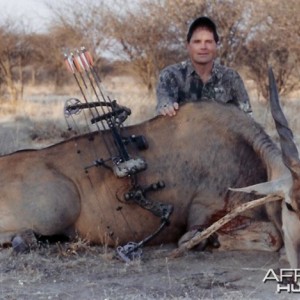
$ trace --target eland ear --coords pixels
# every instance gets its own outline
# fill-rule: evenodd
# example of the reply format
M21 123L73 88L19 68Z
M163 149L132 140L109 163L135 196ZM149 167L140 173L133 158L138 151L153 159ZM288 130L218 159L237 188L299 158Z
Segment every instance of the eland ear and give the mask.
M274 120L278 134L280 138L280 142L282 153L283 162L290 171L292 175L295 180L300 180L300 163L298 151L293 139L293 134L290 128L280 105L278 92L274 75L272 68L269 68L269 81L270 103L272 116Z
M292 178L289 176L270 181L257 184L245 187L239 188L229 188L230 191L237 192L251 193L255 195L265 195L274 194L287 195L288 193L287 186L291 186Z

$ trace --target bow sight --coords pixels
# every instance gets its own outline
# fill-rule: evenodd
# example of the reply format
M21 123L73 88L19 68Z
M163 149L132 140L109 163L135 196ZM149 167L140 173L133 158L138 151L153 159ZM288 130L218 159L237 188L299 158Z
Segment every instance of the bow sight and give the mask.
M121 131L124 122L131 113L130 109L124 106L119 105L116 100L111 100L110 97L105 95L101 86L101 81L97 73L90 53L83 47L80 49L65 55L65 62L68 69L73 75L83 97L84 103L76 98L68 99L65 104L64 111L65 118L69 128L71 127L67 119L71 118L76 125L73 116L80 114L83 111L88 111L91 117L90 122L96 126L98 132L102 137L110 157L106 158L96 158L92 164L85 167L86 171L89 167L102 166L111 169L118 178L130 177L132 186L130 190L123 195L126 202L133 202L157 216L161 218L161 224L155 232L137 244L131 242L123 247L119 246L117 250L119 257L126 261L134 258L136 253L140 253L138 249L159 233L168 222L169 217L173 209L171 205L166 204L149 200L145 196L148 191L155 191L165 187L164 183L160 181L144 188L138 184L136 174L147 169L147 164L143 159L138 157L133 158L128 152L126 146L130 143L135 144L138 150L144 150L148 148L147 142L144 136L138 136L132 135L128 137L122 136ZM107 135L103 134L106 129L110 131L112 139L108 139Z

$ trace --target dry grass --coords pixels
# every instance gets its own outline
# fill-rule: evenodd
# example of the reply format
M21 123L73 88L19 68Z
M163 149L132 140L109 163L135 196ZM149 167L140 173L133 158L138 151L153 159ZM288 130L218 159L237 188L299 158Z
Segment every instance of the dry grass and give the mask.
M77 98L84 102L83 98L80 94L78 87L72 86L57 90L50 86L40 86L38 87L25 87L24 100L20 100L16 106L11 106L8 102L3 102L0 108L0 114L1 118L0 127L1 146L0 154L4 154L21 149L34 147L39 148L58 142L69 137L75 133L83 133L96 130L96 125L90 124L90 118L86 111L67 119L72 128L70 132L64 114L64 108L66 100L73 98ZM103 85L106 94L112 99L116 99L119 104L129 107L133 111L125 122L125 125L135 124L151 118L155 115L155 102L154 95L149 95L138 83L134 82L132 78L115 77L107 80Z
M251 253L203 253L191 252L178 260L169 260L165 258L174 246L152 247L144 248L144 259L126 264L117 260L108 260L102 257L103 247L88 246L79 242L81 250L67 255L61 255L61 249L56 245L48 245L26 255L11 255L9 248L0 252L1 263L0 286L0 299L120 299L124 300L137 299L184 299L188 300L215 299L269 299L265 296L271 296L273 287L260 283L267 269L273 267L276 260L276 254L261 253L258 257L257 252ZM78 243L68 246L77 248Z
M1 121L0 125L8 127L11 121L15 125L15 131L11 131L5 138L6 142L4 147L8 148L11 144L13 149L22 148L24 143L22 135L23 130L27 134L35 145L39 145L50 144L70 136L72 132L68 131L66 121L64 115L64 106L67 99L72 98L79 98L83 103L84 101L77 86L66 86L58 90L51 86L29 87L25 87L24 99L16 107L12 107L7 103L3 103L0 109ZM115 99L122 105L129 107L132 111L132 113L125 122L125 125L136 124L151 118L155 115L155 95L147 93L149 92L131 77L119 77L107 78L102 86L104 91L111 99ZM269 134L276 139L276 134L273 122L268 105L260 100L256 92L251 83L247 82L247 88L250 89L250 97L253 108L255 120L264 126ZM300 112L300 94L296 92L288 98L281 99L283 108L287 116L290 125L295 134L296 143L300 145L300 122L298 115ZM81 113L73 117L76 122L76 127L71 117L67 119L73 130L81 133L98 129L93 125L89 124L90 117L85 113Z
M20 149L37 148L41 148L58 142L70 137L75 134L82 134L91 131L97 130L96 124L90 124L90 117L86 111L67 119L68 125L64 116L64 107L66 100L74 97L84 101L78 89L75 85L58 90L53 87L28 87L25 89L24 100L19 103L16 107L12 107L7 103L3 103L0 108L0 114L1 118L0 127L0 155L2 155L16 151ZM145 89L131 78L119 77L107 78L103 85L107 94L112 99L117 99L117 102L128 107L132 110L132 113L125 122L125 125L136 124L151 118L155 115L155 95L149 95ZM267 104L259 100L258 96L252 86L250 96L255 120L262 124L271 137L278 143L279 142L269 108ZM298 116L300 112L300 97L299 93L295 93L288 98L281 99L282 105L294 134L295 141L298 147L300 147L300 120ZM68 130L69 124L73 130Z
M299 149L300 147L300 120L298 117L300 113L300 97L299 100L284 99L283 98L281 102L282 108L287 118L289 125L292 130L294 134L294 139L296 144ZM278 137L272 116L269 107L267 103L262 103L257 101L253 101L252 103L254 115L254 119L263 126L268 134L278 143L279 141Z

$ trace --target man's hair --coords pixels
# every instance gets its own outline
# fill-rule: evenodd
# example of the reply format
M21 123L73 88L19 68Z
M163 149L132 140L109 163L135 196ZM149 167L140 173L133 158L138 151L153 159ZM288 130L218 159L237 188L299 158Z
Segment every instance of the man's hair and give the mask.
M201 28L202 27L207 29L213 33L215 42L218 43L219 39L215 23L210 19L210 18L202 16L194 20L190 26L187 35L187 42L189 43L194 32L197 28Z

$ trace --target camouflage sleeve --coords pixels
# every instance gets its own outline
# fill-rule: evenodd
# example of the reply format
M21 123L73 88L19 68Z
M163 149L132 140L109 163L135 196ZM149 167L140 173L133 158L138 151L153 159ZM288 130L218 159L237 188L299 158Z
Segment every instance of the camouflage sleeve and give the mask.
M174 72L168 68L165 68L167 69L162 70L159 76L159 77L156 89L156 94L157 102L156 111L158 112L163 106L171 104L175 102L178 102L178 92L179 88L178 85L178 81Z
M245 87L244 83L240 75L236 72L233 73L235 73L232 84L233 98L233 100L240 109L249 114L252 115L252 110L248 94Z

